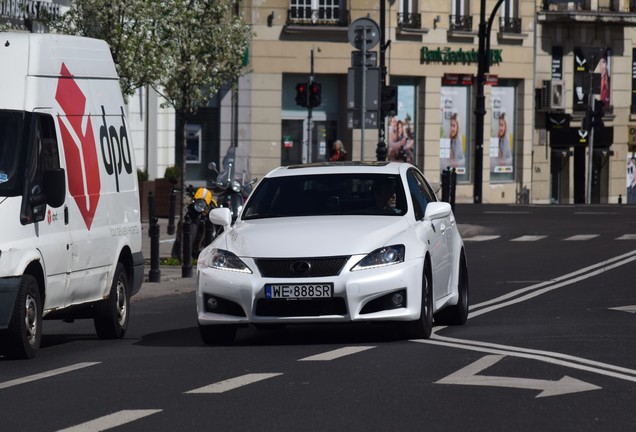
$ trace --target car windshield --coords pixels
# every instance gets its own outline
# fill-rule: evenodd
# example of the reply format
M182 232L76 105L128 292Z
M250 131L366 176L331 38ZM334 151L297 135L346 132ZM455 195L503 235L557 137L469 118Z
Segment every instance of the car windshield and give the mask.
M244 220L275 217L333 215L370 215L401 216L407 213L407 207L403 185L398 175L376 174L318 174L265 178L261 181L248 202L242 216Z
M24 118L24 112L0 110L0 196L11 196L21 193L18 190L19 178L17 174L19 173L19 155L21 147Z

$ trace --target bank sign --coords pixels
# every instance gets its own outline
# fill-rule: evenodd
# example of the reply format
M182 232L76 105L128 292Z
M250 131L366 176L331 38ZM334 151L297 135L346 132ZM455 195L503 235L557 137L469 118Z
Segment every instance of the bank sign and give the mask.
M451 64L460 63L465 64L478 63L479 57L478 51L474 49L468 50L459 49L457 50L452 50L449 47L433 49L432 50L426 47L422 47L420 50L420 64L438 63L447 64ZM492 65L502 63L502 49L489 49L489 64Z

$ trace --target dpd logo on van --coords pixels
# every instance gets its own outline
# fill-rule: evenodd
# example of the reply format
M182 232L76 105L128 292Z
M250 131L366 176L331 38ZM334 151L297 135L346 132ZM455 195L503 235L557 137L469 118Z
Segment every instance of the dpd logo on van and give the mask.
M68 129L58 114L58 119L64 148L69 191L76 203L88 229L90 230L96 211L101 189L100 173L96 150L96 146L90 114L86 112L86 98L76 83L66 66L62 63L61 77L58 82L55 98L63 111L72 130Z

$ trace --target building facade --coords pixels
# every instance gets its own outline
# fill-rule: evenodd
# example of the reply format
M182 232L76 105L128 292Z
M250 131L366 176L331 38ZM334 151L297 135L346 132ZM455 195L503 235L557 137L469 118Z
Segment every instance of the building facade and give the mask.
M457 175L456 202L476 202L493 203L577 204L582 203L636 203L636 0L387 0L383 6L376 0L240 0L239 7L256 33L250 45L244 72L235 91L225 87L188 125L188 183L202 185L210 177L209 162L220 165L229 146L238 148L240 170L259 178L276 166L329 160L334 141L342 140L347 160L376 160L378 154L396 160L408 160L419 166L434 185L440 183L442 169L453 167ZM181 157L174 152L180 120L170 109L162 108L161 98L151 90L143 89L127 102L138 167L146 167L151 179L158 178ZM490 20L488 68L483 87L485 110L482 129L475 112L478 106L479 23L482 3ZM384 59L388 92L397 91L396 104L388 116L379 116L381 64ZM298 96L300 90L311 92L310 82L319 84L320 102L309 109ZM476 163L476 135L483 134L481 163ZM4 8L5 21L19 19L16 9ZM51 2L18 0L4 4L23 3L31 8ZM385 45L376 30L383 22ZM482 179L478 190L475 179Z

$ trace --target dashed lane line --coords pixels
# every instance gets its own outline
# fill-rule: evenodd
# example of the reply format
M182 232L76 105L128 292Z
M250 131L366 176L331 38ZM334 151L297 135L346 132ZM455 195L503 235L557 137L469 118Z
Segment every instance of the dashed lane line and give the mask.
M353 346L349 347L346 347L334 350L300 359L299 361L328 361L332 360L349 355L365 351L376 347L374 346Z
M57 432L99 432L120 426L163 411L160 409L149 409L147 410L124 410L89 421L69 428L63 429Z
M564 241L584 241L589 240L595 238L599 236L598 234L581 234L579 235L575 235L564 239Z
M223 393L244 386L282 375L282 373L255 373L253 374L248 374L215 383L199 388L185 392L187 394L208 394Z
M511 240L511 241L524 242L528 242L541 240L547 237L546 235L525 235L512 239Z
M92 366L96 365L102 362L84 362L44 372L20 378L0 383L0 389L3 389L47 378L65 373Z

